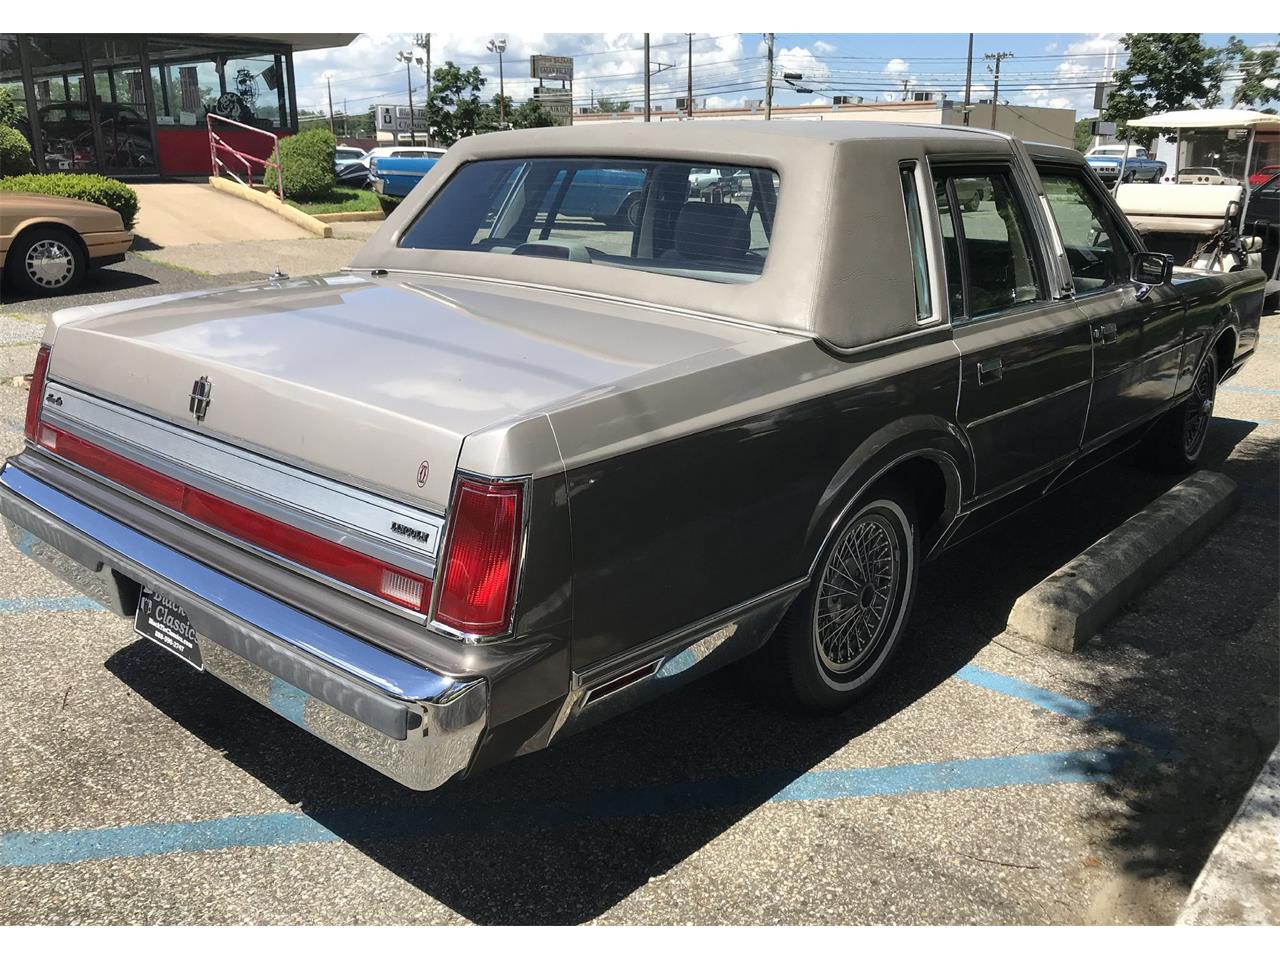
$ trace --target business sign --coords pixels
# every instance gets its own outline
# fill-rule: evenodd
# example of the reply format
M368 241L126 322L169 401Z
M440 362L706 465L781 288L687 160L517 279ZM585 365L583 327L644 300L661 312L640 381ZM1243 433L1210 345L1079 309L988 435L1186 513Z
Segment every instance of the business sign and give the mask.
M558 56L532 55L530 61L531 77L538 80L573 81L573 58Z
M1094 103L1093 104L1094 108L1100 110L1105 109L1110 97L1117 88L1117 84L1098 82L1095 85Z
M533 98L555 121L557 125L569 125L572 121L572 102L571 93L568 89L537 86L533 92Z
M376 130L382 132L409 132L411 128L409 107L405 105L383 104L376 107ZM425 107L415 107L412 113L413 122L412 130L425 130L427 120Z

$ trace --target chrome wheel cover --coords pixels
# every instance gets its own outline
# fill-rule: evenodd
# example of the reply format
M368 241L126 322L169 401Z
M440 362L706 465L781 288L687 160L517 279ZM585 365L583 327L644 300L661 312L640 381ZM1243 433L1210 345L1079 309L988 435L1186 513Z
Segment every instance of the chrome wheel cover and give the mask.
M67 284L75 273L75 258L68 246L58 240L44 239L35 243L27 252L24 263L28 277L37 285L47 289L57 289Z
M897 534L886 518L870 513L856 519L842 535L829 555L818 589L813 618L813 635L819 661L833 673L847 673L860 665L876 650L891 628L903 570L903 560Z
M1188 459L1195 459L1198 455L1205 439L1212 414L1215 396L1214 370L1211 363L1205 362L1201 366L1196 378L1191 396L1186 403L1183 430L1184 453Z

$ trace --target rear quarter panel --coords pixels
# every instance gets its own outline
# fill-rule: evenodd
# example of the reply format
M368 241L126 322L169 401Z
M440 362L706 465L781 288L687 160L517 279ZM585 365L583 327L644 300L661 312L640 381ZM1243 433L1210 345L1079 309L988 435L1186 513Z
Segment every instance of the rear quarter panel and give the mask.
M551 415L565 461L572 528L574 574L573 666L579 670L805 577L823 539L854 491L902 454L927 447L955 465L954 507L965 494L971 479L967 447L954 425L959 363L948 329L911 343L843 358L809 339L790 340L775 350L634 390L621 391Z

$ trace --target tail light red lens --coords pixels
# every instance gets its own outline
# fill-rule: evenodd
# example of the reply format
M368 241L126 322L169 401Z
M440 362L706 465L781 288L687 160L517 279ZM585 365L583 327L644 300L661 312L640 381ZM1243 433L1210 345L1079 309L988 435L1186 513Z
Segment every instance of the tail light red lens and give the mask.
M37 429L46 381L51 349L49 345L43 345L38 349L28 396L24 428L24 433L27 440L33 443L37 441Z
M61 456L196 521L354 587L414 611L425 614L430 600L431 581L415 574L188 485L51 425L39 424L40 444Z
M449 518L450 529L444 564L444 575L435 612L435 621L461 632L483 636L496 636L510 629L519 569L524 487L521 483L460 480L455 490Z

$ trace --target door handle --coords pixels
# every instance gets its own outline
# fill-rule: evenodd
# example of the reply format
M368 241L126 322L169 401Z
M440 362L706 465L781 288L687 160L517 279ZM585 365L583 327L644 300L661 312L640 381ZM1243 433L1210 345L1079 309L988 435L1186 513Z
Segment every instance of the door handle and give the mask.
M999 381L1002 377L1002 359L998 357L980 361L977 364L978 385L983 385Z
M1109 321L1097 325L1093 328L1095 340L1101 343L1113 343L1117 341L1118 337L1117 326L1115 322Z

